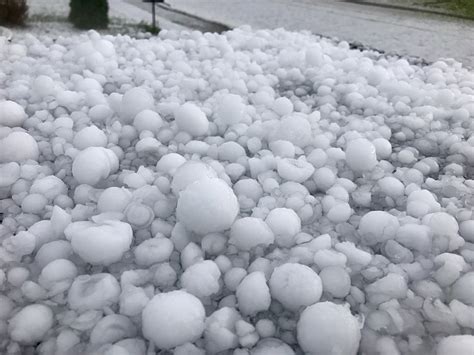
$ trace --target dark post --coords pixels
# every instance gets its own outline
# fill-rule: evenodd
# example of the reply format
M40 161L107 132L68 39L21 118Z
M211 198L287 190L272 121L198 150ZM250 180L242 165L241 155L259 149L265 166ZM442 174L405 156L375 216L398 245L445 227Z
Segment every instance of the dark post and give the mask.
M155 7L155 0L152 0L152 25L154 29L156 28L156 24Z

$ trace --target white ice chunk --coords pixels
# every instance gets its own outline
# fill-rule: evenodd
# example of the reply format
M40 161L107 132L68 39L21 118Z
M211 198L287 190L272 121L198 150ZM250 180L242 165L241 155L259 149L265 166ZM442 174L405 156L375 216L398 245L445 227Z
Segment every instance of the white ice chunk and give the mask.
M303 311L297 324L297 335L298 343L305 352L309 354L335 354L354 355L357 353L361 336L360 330L360 326L357 320L345 306L335 304L331 302L321 302L308 307Z
M290 310L295 311L304 306L308 306L319 301L323 290L321 279L316 272L309 267L305 265L293 263L286 263L274 269L269 284L272 297L280 302L286 308Z
M21 127L26 119L27 116L22 106L12 101L7 100L5 101L0 101L0 126L15 127Z
M231 188L222 179L214 179L204 178L189 185L180 195L177 206L177 218L190 230L200 234L223 231L231 227L239 211L239 203Z
M345 151L346 155L346 161L348 165L352 170L356 172L360 172L369 171L373 169L377 164L376 148L371 142L364 138L357 138L349 142Z
M86 262L96 265L109 265L120 260L125 252L129 250L132 241L133 235L132 229L129 224L120 221L110 220L99 224L92 222L75 222L68 226L65 231L65 235L71 242L73 250Z
M240 311L245 315L253 315L259 312L267 310L269 308L271 301L270 291L267 285L264 273L256 270L245 277L237 288L236 295Z
M186 103L178 108L174 113L176 122L180 130L188 133L193 136L202 136L206 134L208 130L209 126L209 122L204 112L200 108L195 105L191 103Z
M268 246L274 242L274 236L273 232L267 224L266 222L261 219L252 217L246 217L236 220L231 228L230 234L229 243L235 245L240 250L249 251L258 246Z
M84 184L95 185L102 180L106 178L117 170L119 165L119 161L117 156L112 150L101 147L88 147L80 152L75 158L72 165L72 173L74 177L79 183Z
M268 215L265 221L271 229L275 236L275 240L278 245L282 247L292 247L295 243L295 237L301 230L301 221L299 217L292 209L284 208L274 208Z
M38 145L35 139L29 134L24 132L18 131L12 132L2 139L0 137L0 163L15 162L22 162L28 160L37 160L39 156L39 150Z
M142 327L143 335L160 349L170 349L188 342L193 342L202 336L205 326L205 311L203 306L199 299L192 295L183 291L178 290L166 293L162 293L155 296L148 304L142 312Z
M75 278L68 293L68 304L71 309L81 312L88 310L102 310L103 308L111 306L115 304L119 301L120 289L119 283L111 274L103 273L97 273L99 274L87 275L81 275Z
M32 304L23 308L10 319L8 329L9 334L12 340L24 344L33 345L42 340L54 323L54 315L52 310L47 306L40 304Z

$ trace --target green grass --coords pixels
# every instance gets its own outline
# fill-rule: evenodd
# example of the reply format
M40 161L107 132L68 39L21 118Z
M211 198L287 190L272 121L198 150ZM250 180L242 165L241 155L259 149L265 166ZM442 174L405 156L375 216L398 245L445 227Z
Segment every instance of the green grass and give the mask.
M449 13L468 18L474 19L474 0L429 0L424 2L425 6L441 10L445 10Z

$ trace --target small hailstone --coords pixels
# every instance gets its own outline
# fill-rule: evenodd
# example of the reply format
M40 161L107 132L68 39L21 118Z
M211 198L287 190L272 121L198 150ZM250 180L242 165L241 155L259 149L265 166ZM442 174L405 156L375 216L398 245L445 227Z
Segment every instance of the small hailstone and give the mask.
M126 338L132 338L137 335L137 331L136 327L128 317L118 314L110 314L100 319L97 323L92 330L90 336L89 340L91 344L97 344L97 345L113 343Z
M52 310L47 306L40 304L32 304L23 308L10 319L8 329L9 334L12 340L24 344L32 345L42 340L54 323L54 315Z
M360 172L369 171L373 169L377 164L376 148L371 142L366 139L362 138L358 138L351 141L347 144L346 153L346 161L348 165L352 170L356 172Z
M233 94L227 94L220 99L218 105L216 112L216 115L218 119L227 124L230 125L238 123L243 120L245 111L245 106L240 96Z
M133 124L136 129L140 132L146 130L155 133L157 133L164 124L163 120L158 113L148 109L147 109L138 113L133 120Z
M272 107L275 112L281 116L287 115L293 112L293 108L294 110L293 104L288 98L284 97L279 97L281 98L276 99L273 104L273 107Z
M206 320L206 328L204 333L204 337L208 353L214 354L222 352L226 350L233 349L237 347L239 343L235 327L236 322L242 318L235 308L226 307L222 307L211 314Z
M181 277L181 284L186 291L201 299L204 299L218 292L220 288L219 279L220 281L221 273L215 262L210 260L205 260L192 265L185 270Z
M278 339L274 338L265 338L258 342L256 346L251 350L250 354L253 355L294 355L295 353L291 347L282 341Z
M46 289L60 289L61 291L67 289L71 284L77 275L77 267L70 261L66 259L57 259L47 264L41 271L40 275L38 279L39 284Z
M284 247L292 247L295 243L295 237L301 230L301 221L297 214L293 210L285 208L276 208L271 211L268 215L265 221L273 232L275 236L275 240L278 245Z
M314 172L314 167L303 158L294 159L290 159L279 159L277 162L277 170L279 175L284 179L291 181L302 183L311 177Z
M202 136L206 134L208 130L209 126L209 122L204 112L200 108L195 105L191 103L186 103L178 108L174 113L176 122L180 130L188 133L194 136Z
M359 223L359 233L361 236L364 243L368 245L374 245L394 238L400 225L398 219L394 216L384 211L371 211L363 215Z
M284 118L279 122L279 125L275 132L270 133L270 141L282 140L286 140L301 148L303 148L308 145L311 141L311 126L308 120L303 116L299 114L295 114Z
M290 310L295 311L302 306L308 306L319 301L323 290L321 279L312 269L305 265L293 263L287 263L275 268L270 279L269 285L272 297L282 303L284 307Z
M88 310L100 310L106 307L113 305L119 301L120 290L120 286L117 280L112 275L105 273L98 273L100 274L86 275L81 275L76 277L69 290L68 295L68 304L71 309L76 310L80 312Z
M190 230L200 234L204 234L223 231L231 227L239 211L239 203L231 188L222 179L216 179L204 178L189 185L180 195L177 206L177 218Z
M175 153L170 153L161 157L159 161L157 163L156 168L158 172L165 173L172 175L174 174L177 168L186 162L185 158L179 154Z
M108 212L123 212L131 200L133 195L125 188L113 187L109 187L102 192L99 197L97 203L97 208L101 213Z
M145 110L154 108L154 100L150 93L148 93L145 89L137 87L138 88L133 88L126 92L122 97L120 117L124 123L132 123L137 114Z
M188 161L177 168L175 173L171 184L171 188L174 193L178 195L182 191L186 189L190 184L203 178L217 178L217 172L208 165L204 163L197 161Z
M170 239L162 237L158 237L156 238L148 239L144 241L137 246L134 251L135 259L136 263L141 266L149 266L153 264L160 263L169 260L174 247L172 242Z
M120 297L119 305L120 313L127 316L135 316L140 314L145 306L149 303L149 298L143 288L138 287L131 285L125 285L122 290Z
M436 349L436 355L454 355L452 354L461 355L472 355L474 347L474 335L453 335L444 338L440 341Z
M330 294L334 297L339 298L343 298L349 294L351 285L351 280L349 275L345 269L339 266L330 266L323 269L319 274L322 281L323 288L325 292Z
M27 116L22 106L21 106L15 102L6 100L8 101L0 101L0 126L15 127L21 127L27 117Z
M266 222L261 219L252 217L246 217L236 220L231 228L230 233L229 243L235 245L240 250L249 251L258 246L268 246L274 242L274 236L273 232L267 224Z
M462 302L467 305L474 307L474 294L472 291L474 288L474 273L472 271L465 274L458 279L453 285L451 291L451 299L455 299Z
M75 134L73 141L73 145L80 150L82 150L88 147L105 147L107 144L107 137L103 131L96 127L97 126L92 125L84 128Z
M34 138L27 133L20 131L14 131L9 134L5 137L0 139L0 163L16 162L20 162L28 160L37 160L39 156L39 151L38 144Z
M117 170L119 166L118 158L112 150L101 147L88 147L80 152L74 159L72 166L72 173L74 177L79 183L84 184L95 185L102 180L106 178Z
M11 162L4 164L0 164L0 175L3 179L0 179L0 188L7 187L12 185L20 178L20 174L21 172L19 164L15 162Z
M129 224L120 221L110 220L99 224L87 221L83 222L75 222L69 225L64 232L66 236L71 242L73 250L86 262L96 265L109 265L120 260L125 252L129 250L133 236L132 230Z
M267 285L264 273L257 271L251 273L245 277L237 288L236 293L236 298L237 296L239 310L245 315L253 315L261 311L265 311L269 308L271 301L270 291Z
M308 307L303 311L297 324L297 336L298 342L301 347L306 353L315 354L336 354L355 355L358 350L361 337L360 326L357 320L351 313L349 309L344 306L329 302L320 302Z
M393 198L396 198L404 195L405 187L401 181L394 177L388 176L381 179L377 182L381 190L384 194Z
M205 310L200 300L194 296L186 292L178 290L166 293L161 293L157 295L147 304L142 313L142 327L143 335L160 349L170 349L188 342L193 342L202 336L205 326Z

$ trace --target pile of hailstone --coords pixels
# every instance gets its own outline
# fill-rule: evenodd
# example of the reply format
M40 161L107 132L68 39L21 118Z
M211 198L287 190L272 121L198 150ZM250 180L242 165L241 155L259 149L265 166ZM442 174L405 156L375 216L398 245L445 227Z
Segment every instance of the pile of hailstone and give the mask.
M20 35L10 43L3 41L0 48L0 256L0 353L5 354L162 354L313 355L402 354L472 355L474 322L474 74L454 62L438 62L421 68L404 59L384 57L375 52L350 50L347 43L336 44L309 34L243 28L222 34L162 31L157 39L136 40L126 36L101 36L96 32L57 39Z

